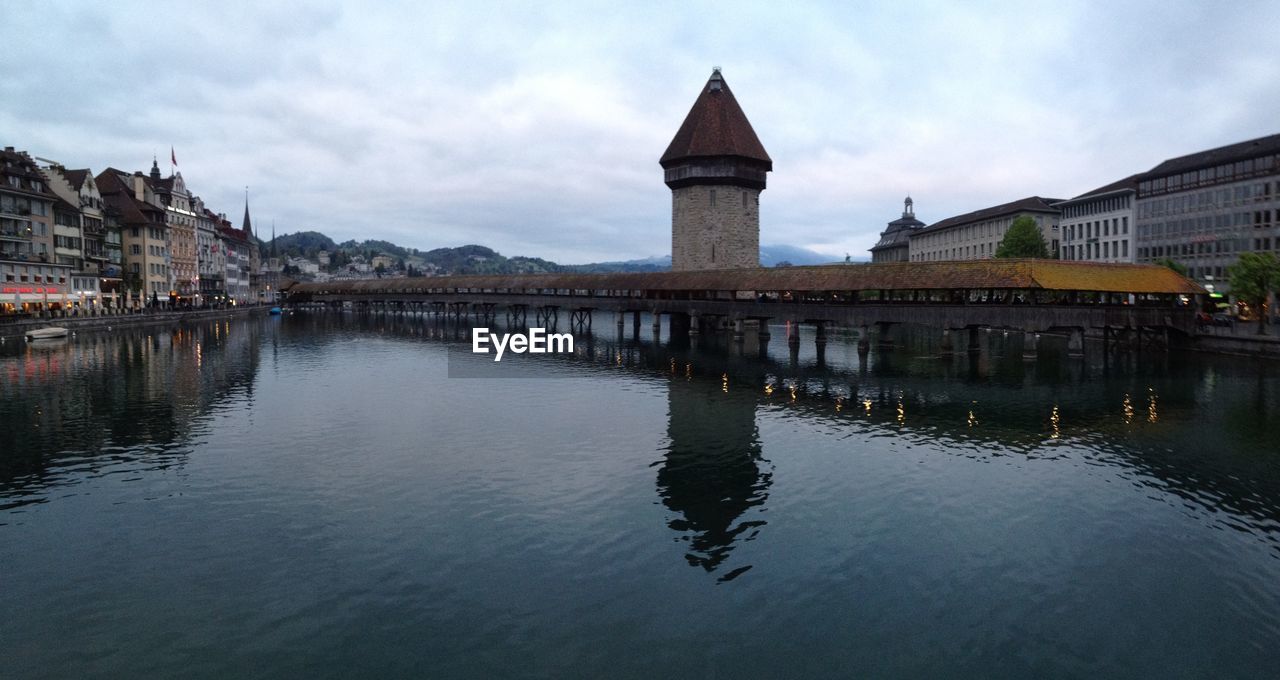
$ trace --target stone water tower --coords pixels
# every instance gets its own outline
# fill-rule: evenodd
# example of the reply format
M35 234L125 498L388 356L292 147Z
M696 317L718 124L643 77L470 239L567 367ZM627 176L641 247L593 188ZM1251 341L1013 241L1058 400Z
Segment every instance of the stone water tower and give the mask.
M660 161L665 173L665 181L672 191L672 271L681 271L759 267L759 194L765 189L767 173L772 170L772 162L718 68L713 72Z

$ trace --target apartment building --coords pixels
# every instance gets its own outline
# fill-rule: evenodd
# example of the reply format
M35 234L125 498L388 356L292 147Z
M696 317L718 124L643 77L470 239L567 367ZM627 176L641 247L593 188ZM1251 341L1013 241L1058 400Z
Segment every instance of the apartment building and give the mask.
M927 227L910 232L908 254L910 261L935 261L985 259L994 257L997 247L1015 218L1025 214L1032 217L1042 232L1051 257L1057 253L1060 243L1059 222L1061 211L1053 205L1061 200L1033 196L1011 202L944 219Z
M1136 238L1136 261L1142 263L1168 259L1186 266L1190 277L1217 292L1229 292L1227 268L1245 252L1280 252L1280 133L1167 160L1140 176L1137 184L1135 210Z

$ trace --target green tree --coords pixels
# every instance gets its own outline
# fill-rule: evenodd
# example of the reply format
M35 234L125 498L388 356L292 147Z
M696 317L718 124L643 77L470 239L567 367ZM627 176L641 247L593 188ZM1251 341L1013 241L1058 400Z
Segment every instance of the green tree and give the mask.
M1188 270L1186 266L1169 258L1164 258L1156 260L1156 261L1153 263L1170 269L1182 276L1187 276Z
M1032 217L1025 215L1021 215L1015 218L1006 234L997 247L995 257L1000 258L1049 258L1048 247L1038 226Z
M1229 280L1232 294L1255 310L1261 319L1258 330L1258 334L1265 334L1269 322L1268 313L1265 307L1270 295L1280 290L1280 262L1272 253L1242 253L1237 262L1228 267Z

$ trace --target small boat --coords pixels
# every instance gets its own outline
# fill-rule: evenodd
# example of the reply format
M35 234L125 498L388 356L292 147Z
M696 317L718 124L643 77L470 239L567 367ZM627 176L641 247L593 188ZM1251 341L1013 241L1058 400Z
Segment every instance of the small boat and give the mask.
M283 310L279 307L272 307L269 311L269 315L281 315Z
M68 336L68 329L61 327L50 327L34 329L27 332L26 336L28 340L38 340L45 339L62 338Z

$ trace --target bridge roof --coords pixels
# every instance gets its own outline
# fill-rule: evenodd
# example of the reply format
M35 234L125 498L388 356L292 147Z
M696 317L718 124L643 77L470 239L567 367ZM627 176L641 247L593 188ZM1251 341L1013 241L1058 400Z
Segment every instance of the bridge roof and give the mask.
M300 283L293 287L294 292L342 292L403 291L418 288L526 288L616 290L830 291L887 290L1029 289L1126 293L1205 294L1203 287L1162 266L1019 259L983 260L939 262L909 262L681 272L636 273L449 276Z

